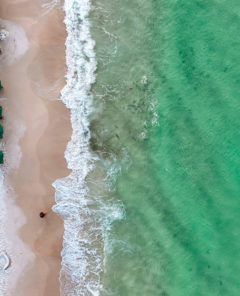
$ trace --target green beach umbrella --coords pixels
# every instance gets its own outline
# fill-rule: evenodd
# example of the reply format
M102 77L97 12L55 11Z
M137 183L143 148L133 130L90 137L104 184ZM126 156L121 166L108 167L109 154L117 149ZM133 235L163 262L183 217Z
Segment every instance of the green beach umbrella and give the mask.
M2 125L0 125L0 139L4 137L3 136L4 131Z
M0 164L3 164L4 162L4 155L2 151L0 151Z
M3 118L2 113L3 110L1 106L0 107L0 119L2 119Z
M0 91L3 87L0 79Z

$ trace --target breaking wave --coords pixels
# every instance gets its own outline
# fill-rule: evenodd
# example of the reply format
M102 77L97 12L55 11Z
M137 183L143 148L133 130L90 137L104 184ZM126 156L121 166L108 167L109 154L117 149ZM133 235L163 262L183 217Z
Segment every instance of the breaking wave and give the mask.
M64 9L66 15L65 22L68 35L66 42L66 61L68 70L66 78L67 82L62 92L62 100L71 113L71 122L73 130L71 140L68 144L65 154L68 166L72 171L68 177L56 180L53 185L56 190L55 196L56 204L52 209L64 219L64 232L62 256L62 267L60 276L61 292L62 295L77 296L99 295L102 288L101 281L101 275L104 270L104 266L105 260L104 255L107 249L108 233L114 220L122 219L124 211L121 205L111 200L104 200L104 193L97 190L92 192L89 184L97 184L95 176L89 177L93 173L98 157L91 152L89 148L90 141L89 116L92 111L92 105L91 86L95 81L96 76L95 73L97 65L94 49L95 43L91 38L89 21L88 16L91 6L90 0L84 0L80 1L74 0L65 0ZM104 177L98 183L104 183Z

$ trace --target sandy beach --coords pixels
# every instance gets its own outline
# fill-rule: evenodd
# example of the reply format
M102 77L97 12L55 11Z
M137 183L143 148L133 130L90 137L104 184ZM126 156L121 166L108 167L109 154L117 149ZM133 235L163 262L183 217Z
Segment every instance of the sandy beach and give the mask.
M71 135L71 129L69 113L65 106L60 100L60 91L65 83L64 76L66 72L65 61L65 49L64 44L66 37L65 27L63 23L64 14L60 7L48 10L41 7L39 0L2 0L0 4L0 26L9 26L10 34L9 40L1 42L3 53L0 59L0 72L4 90L0 96L3 100L4 113L4 141L6 149L6 162L9 168L9 182L13 190L7 205L9 221L8 235L13 244L12 253L13 258L7 295L30 296L51 296L60 295L59 280L59 275L61 264L61 258L60 254L62 246L63 224L62 219L52 212L51 207L55 204L53 183L56 179L69 175L64 156L64 152ZM46 218L42 219L38 216L41 211L47 212ZM13 46L9 42L13 40Z

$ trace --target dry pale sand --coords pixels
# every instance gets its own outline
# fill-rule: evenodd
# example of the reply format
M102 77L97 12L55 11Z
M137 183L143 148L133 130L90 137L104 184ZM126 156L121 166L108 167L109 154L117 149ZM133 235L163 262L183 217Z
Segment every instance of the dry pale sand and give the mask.
M25 218L23 225L16 231L26 246L25 251L21 253L22 259L26 263L23 272L19 266L17 274L12 273L12 280L8 290L10 295L23 296L51 296L60 295L59 282L59 276L61 260L60 252L62 247L63 225L62 221L51 209L54 203L54 189L51 184L57 179L69 174L64 157L64 151L71 135L71 128L68 109L59 101L61 88L65 85L64 75L66 71L65 64L65 49L64 44L66 36L65 28L62 22L64 15L62 9L54 9L47 12L40 5L40 0L0 0L0 18L22 26L29 44L27 52L25 41L19 43L20 35L14 28L12 34L16 34L15 59L11 50L0 61L0 74L5 91L0 95L8 99L3 103L5 110L5 135L6 147L15 141L17 143L20 133L24 133L19 142L22 154L19 161L17 154L15 160L14 149L9 148L12 152L6 153L6 157L10 156L16 167L10 171L10 183L16 195L15 202L20 209ZM45 219L40 219L39 214L42 210L47 212ZM8 127L6 122L12 122L14 126ZM11 265L18 264L20 261L16 259ZM9 216L11 216L11 206L8 206ZM17 222L12 226L17 228ZM14 246L16 253L18 248Z

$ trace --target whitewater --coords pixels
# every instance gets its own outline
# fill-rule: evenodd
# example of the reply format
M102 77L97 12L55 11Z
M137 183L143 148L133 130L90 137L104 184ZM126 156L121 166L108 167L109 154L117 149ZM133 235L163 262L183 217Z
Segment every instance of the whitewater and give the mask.
M60 274L61 295L75 296L100 295L100 292L103 288L101 282L101 275L104 271L104 266L106 253L108 242L108 232L110 231L112 221L123 218L123 212L122 207L117 204L104 202L100 193L93 193L89 187L90 182L94 185L94 181L88 175L94 171L96 162L99 161L99 157L90 151L90 140L91 138L89 116L93 111L92 103L91 86L95 82L97 65L94 49L95 43L91 38L90 29L90 23L88 17L91 7L91 2L87 0L80 1L74 0L66 0L64 4L66 29L68 34L66 42L66 62L68 70L66 77L66 85L61 93L61 98L66 107L70 109L72 129L72 136L65 152L65 157L67 161L68 167L72 172L68 177L56 180L53 185L56 191L55 196L56 204L53 208L53 211L60 215L64 220L64 233L62 254L62 268Z

